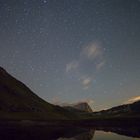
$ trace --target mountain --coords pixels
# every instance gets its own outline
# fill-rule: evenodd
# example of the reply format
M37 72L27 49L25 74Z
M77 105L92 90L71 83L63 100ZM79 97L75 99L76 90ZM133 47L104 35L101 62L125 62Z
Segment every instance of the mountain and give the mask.
M140 101L138 101L130 104L126 104L110 108L111 109L104 110L97 112L93 112L93 115L96 115L104 117L128 117L126 118L131 117L133 117L140 118Z
M75 112L84 113L89 113L93 112L91 108L88 104L89 103L83 102L79 102L81 103L67 105L65 106L64 104L63 108L64 108L71 111Z
M1 67L0 68L0 119L23 119L30 119L34 120L39 119L43 120L44 119L59 119L57 120L77 118L77 115L68 110L58 106L50 104L39 97L34 93L24 84L9 74L6 70Z
M79 102L81 103L78 103L72 106L74 108L82 111L89 112L89 113L93 112L91 108L88 104L89 103L83 102Z
M103 110L98 112L92 112L92 110L89 105L85 102L72 105L63 107L56 105L51 104L42 99L33 92L24 84L9 74L6 70L1 67L0 68L0 120L79 120L86 119L86 120L90 119L95 120L99 118L103 119L110 118L136 118L140 119L140 101L130 104L117 106L107 110Z

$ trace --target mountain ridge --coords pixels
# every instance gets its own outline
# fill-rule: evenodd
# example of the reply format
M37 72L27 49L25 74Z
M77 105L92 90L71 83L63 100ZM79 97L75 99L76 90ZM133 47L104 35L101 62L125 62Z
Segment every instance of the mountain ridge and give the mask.
M54 105L51 104L42 99L33 92L24 84L9 74L6 70L1 67L0 68L0 115L1 113L0 118L3 116L5 119L6 117L10 119L10 114L11 116L11 118L22 119L27 119L29 118L34 119L35 116L35 119L41 118L39 119L67 119L75 117L76 119L76 114L73 114L69 111L61 107ZM19 116L16 114L25 114L22 116L17 117Z
M129 104L125 104L113 107L109 109L105 110L103 110L95 112L92 113L94 117L96 116L104 118L104 117L115 118L113 117L118 118L122 118L120 117L125 118L140 118L140 101L137 101Z

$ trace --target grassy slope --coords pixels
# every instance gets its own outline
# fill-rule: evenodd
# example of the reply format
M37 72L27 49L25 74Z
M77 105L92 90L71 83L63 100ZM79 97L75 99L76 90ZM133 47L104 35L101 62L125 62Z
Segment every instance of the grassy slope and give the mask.
M60 120L65 119L72 119L77 118L77 115L58 106L53 105L45 101L32 92L29 88L19 81L17 80L6 72L4 69L0 68L0 118L3 119L36 119L40 120L52 119Z

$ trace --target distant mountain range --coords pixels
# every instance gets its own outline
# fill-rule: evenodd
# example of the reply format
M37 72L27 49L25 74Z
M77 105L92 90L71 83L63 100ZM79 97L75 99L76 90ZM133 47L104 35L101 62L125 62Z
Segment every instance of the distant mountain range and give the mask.
M130 104L126 104L110 108L111 109L104 110L97 112L93 112L94 117L95 116L99 116L113 118L120 118L118 117L125 118L139 118L140 120L140 101L136 101L136 102Z
M9 74L6 70L1 67L0 68L0 120L71 120L96 119L100 118L127 117L135 117L140 118L140 101L136 102L132 104L123 105L106 110L104 110L97 112L93 112L89 105L85 102L72 105L68 106L60 107L61 106L51 104L47 102L39 97L29 89L26 85L19 81Z

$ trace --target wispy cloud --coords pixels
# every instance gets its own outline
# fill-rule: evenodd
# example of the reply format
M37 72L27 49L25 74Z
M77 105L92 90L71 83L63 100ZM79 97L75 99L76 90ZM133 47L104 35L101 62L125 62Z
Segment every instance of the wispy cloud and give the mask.
M140 96L135 96L137 97L133 97L124 102L124 104L127 104L135 102L140 100Z
M78 103L85 103L85 102L89 104L91 106L96 102L92 99L84 99L77 102Z
M70 62L66 64L66 69L64 70L68 73L69 72L73 72L77 70L79 70L78 73L79 78L82 86L83 86L83 89L89 89L89 88L92 83L94 76L95 78L95 73L101 70L105 64L104 53L101 43L97 42L92 42L87 45L83 46L81 50L79 52L79 58L77 60L73 60ZM85 75L87 76L83 78L83 75ZM71 73L74 74L78 74L76 73ZM93 69L92 70L92 71L89 70ZM86 68L87 70L84 69Z
M98 58L102 56L102 51L100 45L97 43L92 43L83 48L82 53L81 51L81 55L85 56L87 58L92 60Z
M100 62L96 64L96 69L99 70L105 65L105 61L103 60L100 61Z
M79 64L79 62L77 61L73 61L67 64L66 65L66 72L69 72L78 68Z
M87 61L92 61L95 66L96 70L97 71L101 69L105 64L105 61L103 55L104 53L103 48L102 48L100 43L94 42L95 43L90 43L90 44L84 47L83 48L81 52L81 55L82 59L86 60Z
M84 87L84 89L88 89L91 84L92 80L90 77L85 77L87 78L82 78L82 84Z

